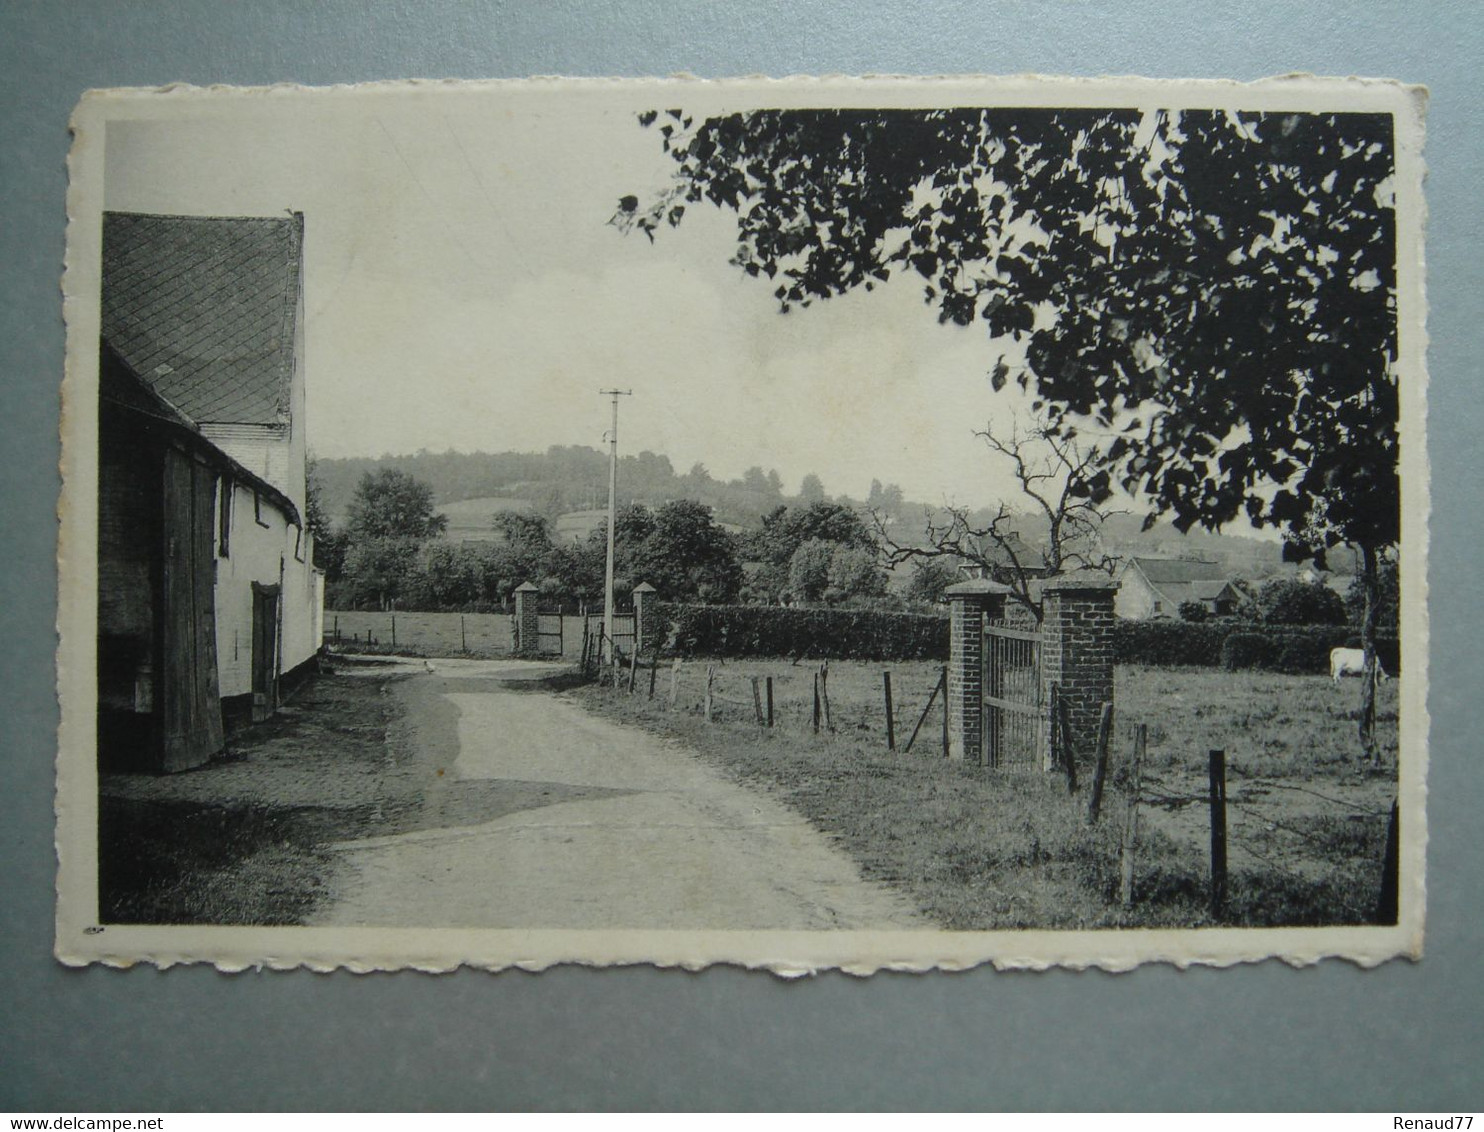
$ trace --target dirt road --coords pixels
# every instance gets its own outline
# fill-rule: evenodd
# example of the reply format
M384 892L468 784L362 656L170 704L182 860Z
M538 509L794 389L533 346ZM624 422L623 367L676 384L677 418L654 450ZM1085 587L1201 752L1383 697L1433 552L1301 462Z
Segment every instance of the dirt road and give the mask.
M405 667L415 676L390 685L405 711L389 741L387 775L426 779L416 822L398 821L399 832L337 844L336 899L327 903L312 922L326 924L524 928L775 929L866 929L925 926L902 895L862 878L856 866L801 817L725 778L685 749L649 733L599 720L538 682L557 669L537 662L442 660Z

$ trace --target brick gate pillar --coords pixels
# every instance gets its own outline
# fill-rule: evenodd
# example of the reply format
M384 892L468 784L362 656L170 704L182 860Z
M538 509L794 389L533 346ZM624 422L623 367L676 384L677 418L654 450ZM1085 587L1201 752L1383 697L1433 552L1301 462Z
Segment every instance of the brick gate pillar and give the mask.
M537 603L538 589L532 582L526 581L514 590L515 608L515 655L529 657L538 655L539 650L539 616Z
M980 763L983 759L983 658L985 617L1001 617L1009 586L986 579L975 579L948 587L944 593L950 604L950 654L947 677L949 758Z
M657 614L656 609L657 589L648 583L641 583L632 590L635 632L634 649L636 656L642 653L644 649L658 643L655 622Z
M1055 683L1066 708L1075 748L1084 760L1093 751L1102 704L1114 702L1114 653L1113 649L1114 601L1119 583L1101 571L1086 570L1049 578L1039 583L1043 615L1042 673L1043 702L1050 705L1050 685ZM1049 770L1057 765L1059 752L1053 739L1057 734L1047 713L1044 765Z

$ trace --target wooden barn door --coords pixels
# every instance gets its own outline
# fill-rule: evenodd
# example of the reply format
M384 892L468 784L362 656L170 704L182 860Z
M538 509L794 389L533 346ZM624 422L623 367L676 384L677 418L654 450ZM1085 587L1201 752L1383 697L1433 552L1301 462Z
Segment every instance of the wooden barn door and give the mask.
M276 708L277 687L278 607L280 590L278 586L253 583L252 646L252 722L261 722L271 717Z
M224 741L216 656L215 597L216 473L176 449L166 449L164 467L164 542L161 629L161 678L158 686L162 740L162 770L173 771L201 765L223 749Z

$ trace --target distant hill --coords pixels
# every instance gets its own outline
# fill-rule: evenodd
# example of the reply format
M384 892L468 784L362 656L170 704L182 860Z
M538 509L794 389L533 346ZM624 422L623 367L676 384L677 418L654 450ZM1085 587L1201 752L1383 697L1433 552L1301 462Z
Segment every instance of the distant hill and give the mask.
M528 513L534 510L535 506L531 500L517 497L486 497L457 501L438 505L436 510L448 519L445 536L452 541L496 541L492 524L493 516L504 511Z
M574 512L606 509L608 489L608 458L603 452L587 446L552 447L543 453L420 453L369 458L318 459L315 466L323 504L333 522L344 523L359 477L378 468L396 468L431 486L436 501L455 526L455 515L476 517L481 509L488 511L484 523L499 509L525 510L544 515L555 524L558 517ZM619 458L619 504L641 503L654 507L675 499L694 499L711 506L719 522L743 529L756 529L764 515L780 504L800 502L783 494L779 480L757 468L749 480L718 481L700 467L679 475L666 457L647 451Z
M544 515L559 541L577 541L601 525L607 513L608 458L603 452L588 446L555 446L542 453L421 453L370 458L318 459L315 468L323 503L333 522L342 525L361 475L380 468L397 468L430 485L440 512L449 517L448 537L462 541L494 539L492 516L505 510ZM677 474L667 457L647 451L619 458L619 501L656 507L674 499L695 499L711 507L719 523L738 533L759 529L764 516L779 505L804 506L804 499L783 493L778 476L753 468L744 479L725 481L712 478L702 466ZM1104 552L1122 557L1201 558L1222 563L1233 575L1255 578L1282 571L1281 546L1275 540L1230 533L1217 534L1196 530L1182 536L1169 522L1158 522L1144 532L1142 513L1111 515L1102 528ZM908 543L920 532L923 504L906 500L888 484L895 538ZM1029 544L1044 542L1044 529L1032 514L1010 524ZM1330 569L1342 574L1353 572L1352 555L1342 551L1330 555ZM837 495L833 501L863 507L864 502ZM987 510L976 518L988 522Z

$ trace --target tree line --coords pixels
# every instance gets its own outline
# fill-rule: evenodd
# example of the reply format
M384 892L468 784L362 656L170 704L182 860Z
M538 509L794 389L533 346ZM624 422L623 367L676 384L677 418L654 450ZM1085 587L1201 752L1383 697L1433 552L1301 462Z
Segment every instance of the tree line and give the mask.
M445 539L446 517L437 513L432 486L393 466L362 472L341 525L333 522L324 506L318 477L312 469L307 511L314 538L316 564L326 571L328 605L340 609L507 609L516 587L528 581L536 585L544 602L571 610L601 604L606 552L606 524L577 542L558 542L547 515L499 510L490 515L488 540L460 542ZM694 499L675 499L659 505L628 504L615 517L615 594L622 600L640 583L652 584L665 600L682 602L853 605L901 605L888 591L885 555L862 515L850 505L823 500L771 508L757 530L734 531L718 522L712 508ZM907 600L934 596L909 590Z

